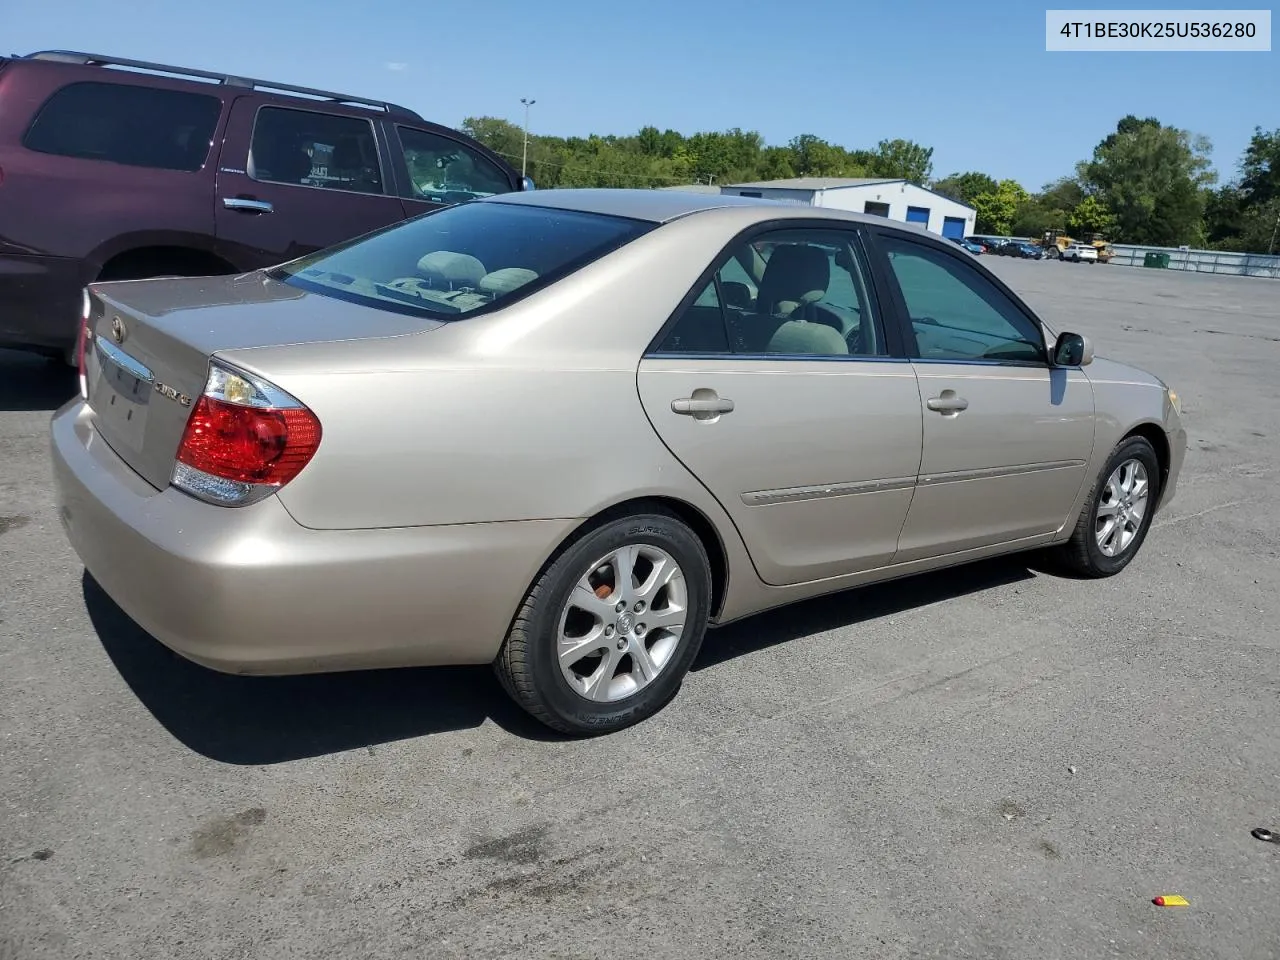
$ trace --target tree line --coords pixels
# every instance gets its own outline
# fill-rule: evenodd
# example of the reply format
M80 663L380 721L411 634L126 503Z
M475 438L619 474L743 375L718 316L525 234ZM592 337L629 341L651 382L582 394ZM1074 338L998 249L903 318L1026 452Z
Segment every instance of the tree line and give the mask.
M598 135L563 138L531 134L528 145L528 172L540 187L659 187L698 183L714 185L805 176L904 178L976 208L978 233L1038 237L1050 229L1076 236L1095 232L1115 242L1267 253L1280 247L1280 130L1256 128L1231 180L1219 186L1209 161L1211 146L1208 139L1146 117L1127 116L1068 174L1032 192L1013 179L998 180L978 170L933 178L933 149L905 139L884 139L871 149L851 149L805 133L782 145L767 145L759 132L736 129L688 134L647 126L630 136ZM462 129L518 166L523 156L523 129L495 116L466 118Z

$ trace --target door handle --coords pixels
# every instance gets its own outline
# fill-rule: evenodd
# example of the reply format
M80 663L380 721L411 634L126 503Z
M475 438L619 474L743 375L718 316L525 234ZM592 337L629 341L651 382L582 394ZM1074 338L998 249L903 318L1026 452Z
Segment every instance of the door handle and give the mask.
M223 205L227 209L261 213L273 213L273 206L270 202L240 197L223 198Z
M732 412L735 408L735 404L731 399L718 397L713 391L707 391L697 390L692 397L676 399L671 401L671 409L675 414L686 415L702 420L713 419L722 414Z
M944 390L940 396L930 398L926 401L927 409L947 415L955 415L967 409L969 405L968 400L960 397L952 390Z

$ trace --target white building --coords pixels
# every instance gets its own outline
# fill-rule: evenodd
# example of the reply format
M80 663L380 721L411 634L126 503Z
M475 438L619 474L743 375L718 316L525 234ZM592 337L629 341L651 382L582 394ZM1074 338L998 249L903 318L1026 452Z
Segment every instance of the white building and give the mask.
M722 194L765 198L806 205L854 211L922 225L932 232L948 238L958 238L973 235L976 223L976 212L973 208L901 179L868 178L802 177L798 178L724 185L720 189Z

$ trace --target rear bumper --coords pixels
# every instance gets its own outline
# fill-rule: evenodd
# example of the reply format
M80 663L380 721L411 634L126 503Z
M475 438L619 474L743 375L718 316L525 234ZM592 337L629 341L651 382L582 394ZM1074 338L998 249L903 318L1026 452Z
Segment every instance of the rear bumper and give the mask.
M518 605L542 562L578 521L536 521L348 531L316 531L298 525L275 497L246 508L223 508L202 503L175 490L156 491L122 462L93 429L91 413L78 398L57 411L52 422L52 456L60 520L87 570L120 607L158 640L191 660L227 673L284 674L395 666L487 663L495 657Z
M0 255L0 346L39 349L51 352L62 352L75 345L80 308L83 264L79 259L20 255Z

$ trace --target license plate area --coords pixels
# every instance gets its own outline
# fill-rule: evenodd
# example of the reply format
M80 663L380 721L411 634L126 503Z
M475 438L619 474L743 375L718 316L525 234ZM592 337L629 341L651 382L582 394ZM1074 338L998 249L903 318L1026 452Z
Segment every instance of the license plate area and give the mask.
M98 421L99 432L114 445L119 443L136 452L142 450L150 401L154 391L154 377L150 369L120 349L99 338L95 338L94 353L98 368L97 382L91 393L91 405Z

